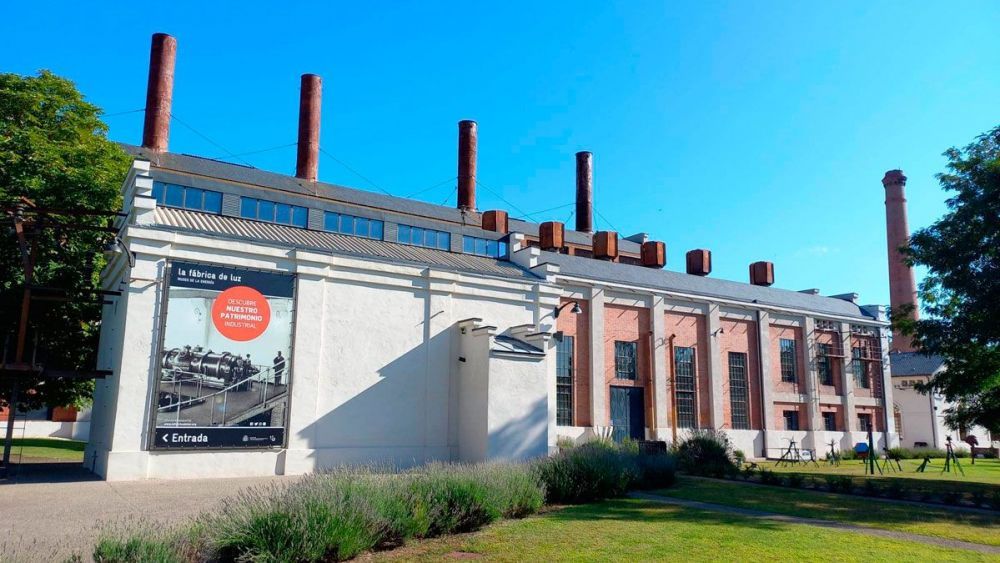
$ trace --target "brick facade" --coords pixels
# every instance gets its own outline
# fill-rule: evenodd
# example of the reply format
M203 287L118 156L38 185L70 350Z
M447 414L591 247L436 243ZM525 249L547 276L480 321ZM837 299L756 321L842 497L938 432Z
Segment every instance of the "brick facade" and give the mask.
M574 368L573 387L573 420L575 426L592 426L590 383L590 361L591 339L589 321L589 315L590 305L589 301L562 298L560 306L577 301L582 313L572 315L568 312L572 306L568 305L557 319L556 330L561 331L566 336L574 337L573 364Z
M710 427L711 415L711 384L709 372L709 348L707 344L707 322L704 315L672 312L666 312L665 317L665 333L668 344L665 349L668 382L668 387L671 391L670 401L671 409L674 403L672 394L673 388L672 384L675 371L673 350L677 347L694 347L695 353L696 392L698 404L698 428ZM673 424L672 412L668 421Z
M721 356L723 401L723 418L725 422L725 428L732 428L732 404L730 392L729 363L729 352L743 353L747 355L747 364L748 398L750 429L762 429L760 362L759 358L757 336L757 323L752 321L729 319L721 319L722 332L718 336Z
M605 306L604 316L605 322L604 330L605 372L604 376L606 404L610 406L610 386L635 387L644 387L645 417L647 429L653 422L653 391L651 381L650 337L651 329L649 309L609 304ZM615 373L615 341L637 342L636 368L637 374L636 380L617 379ZM603 424L610 425L610 407Z

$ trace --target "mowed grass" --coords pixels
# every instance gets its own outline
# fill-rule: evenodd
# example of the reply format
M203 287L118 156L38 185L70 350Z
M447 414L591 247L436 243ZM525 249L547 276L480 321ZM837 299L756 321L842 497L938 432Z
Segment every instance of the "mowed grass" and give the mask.
M876 470L876 477L885 478L900 478L936 481L974 482L1000 485L1000 459L977 459L974 466L970 458L959 459L964 475L952 465L951 472L943 473L944 459L932 459L923 473L916 472L923 460L901 460L902 471L884 469L880 476ZM859 460L841 461L840 466L832 466L821 460L817 465L800 463L793 465L778 466L776 462L759 462L760 467L779 472L865 476L865 465ZM884 464L880 459L879 466Z
M765 511L795 516L844 522L863 526L996 546L1000 546L1000 511L994 515L951 510L947 507L929 508L866 499L862 497L778 487L766 487L723 481L681 478L673 488L656 491L660 495Z
M995 561L997 557L971 551L881 538L857 533L775 522L659 504L640 500L625 499L566 508L516 521L505 521L476 533L415 543L396 550L366 555L365 559L377 561L435 561L477 556L486 561L661 561L673 560L696 561L791 560L884 561Z
M51 438L26 438L22 439L14 439L11 454L13 461L17 461L18 454L21 458L52 459L64 461L82 461L86 442Z

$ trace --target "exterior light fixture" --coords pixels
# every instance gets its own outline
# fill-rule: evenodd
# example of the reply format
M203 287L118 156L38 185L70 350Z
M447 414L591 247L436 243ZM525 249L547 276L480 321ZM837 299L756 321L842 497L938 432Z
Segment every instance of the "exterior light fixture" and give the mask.
M570 313L574 314L578 314L582 312L578 302L574 301L563 304L554 310L554 318L558 318L562 310L567 306L572 305Z

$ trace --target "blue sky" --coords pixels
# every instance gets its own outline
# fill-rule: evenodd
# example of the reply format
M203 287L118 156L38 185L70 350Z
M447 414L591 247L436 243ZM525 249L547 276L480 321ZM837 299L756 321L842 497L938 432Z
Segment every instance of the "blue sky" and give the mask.
M667 243L669 269L683 269L683 253L698 246L713 249L714 276L745 282L750 261L773 260L777 286L790 289L819 288L825 294L858 291L864 304L888 301L882 174L899 167L907 174L911 229L929 224L943 213L945 196L933 175L944 168L943 149L963 145L1000 122L1000 2L916 3L761 3L579 2L438 3L432 2L282 3L280 10L254 1L222 8L210 2L160 2L153 8L132 2L82 9L79 3L16 4L0 18L0 72L32 73L43 67L74 80L91 101L106 109L113 139L138 144L142 113L118 113L143 108L150 35L157 30L175 35L179 42L173 113L212 143L175 121L170 139L172 151L215 157L281 147L240 158L258 168L293 174L296 132L299 74L312 71L325 78L321 146L368 181L326 156L321 157L321 180L406 196L453 205L457 120L469 118L479 122L480 209L507 208L513 217L566 205L531 217L536 220L568 220L574 195L574 152L594 151L597 227L628 235L642 230Z

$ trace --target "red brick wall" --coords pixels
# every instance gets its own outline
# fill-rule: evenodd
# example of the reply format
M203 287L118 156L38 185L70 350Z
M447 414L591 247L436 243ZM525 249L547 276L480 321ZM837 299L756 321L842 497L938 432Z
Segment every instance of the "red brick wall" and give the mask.
M846 422L843 415L843 405L827 404L821 404L819 409L821 413L831 412L835 413L836 427L835 431L842 432L847 430ZM816 430L825 430L825 426L820 428ZM822 421L822 414L821 419Z
M770 334L771 379L774 391L781 393L805 393L805 381L804 377L805 369L802 358L802 352L804 345L803 337L801 328L770 325ZM796 341L796 383L786 382L781 381L780 339L792 339Z
M574 336L574 356L573 361L574 369L573 404L574 425L579 426L591 426L590 363L591 338L589 324L589 313L590 305L589 301L568 299L561 299L560 306L577 300L582 312L576 315L569 313L571 306L565 308L557 320L556 329L563 332L565 336Z
M747 353L748 404L751 429L762 429L761 396L761 386L757 334L757 323L753 321L721 319L721 327L723 331L718 335L721 358L720 364L722 369L720 375L722 379L724 424L726 428L732 428L731 405L729 374L729 352Z
M870 362L862 360L861 366L869 365L871 370L869 380L870 388L863 388L855 385L854 390L855 396L862 397L881 397L879 391L882 386L881 377L882 379L881 362ZM875 354L878 353L877 339L873 337L854 334L852 337L852 347L860 346L865 350L876 350ZM852 359L853 349L848 351L848 357ZM857 381L852 378L852 382Z
M818 388L821 395L843 395L842 368L842 358L838 357L831 357L829 360L832 370L834 385L830 386L819 383ZM831 345L833 354L843 354L842 348L839 343L841 337L837 333L826 331L815 331L815 337L817 348L817 360L818 356L819 344L827 344ZM817 381L821 381L818 371L817 372Z
M604 313L605 321L604 333L605 369L605 404L609 405L606 419L600 424L605 425L610 424L610 385L644 387L646 428L654 427L653 410L653 390L651 382L650 347L650 314L649 309L616 305L606 305ZM636 381L616 379L615 374L615 341L637 341L637 377Z
M778 430L785 430L785 426L783 412L797 410L799 421L799 430L804 431L811 430L807 412L807 405L798 403L781 403L775 402L773 406L774 428Z
M861 427L857 420L857 414L871 414L873 425L873 430L876 432L884 432L884 416L881 408L876 407L856 406L855 409L856 410L854 424L857 431L862 431Z
M673 350L669 345L671 335L674 335L673 342L673 347L695 347L696 393L699 406L698 411L698 427L709 427L711 418L710 383L708 365L709 361L707 339L707 323L704 315L670 312L666 312L665 317L665 334L668 344L665 349L668 382L673 381L674 369L674 361ZM674 398L670 397L667 420L673 425L673 414L671 410ZM667 388L672 389L670 384Z

